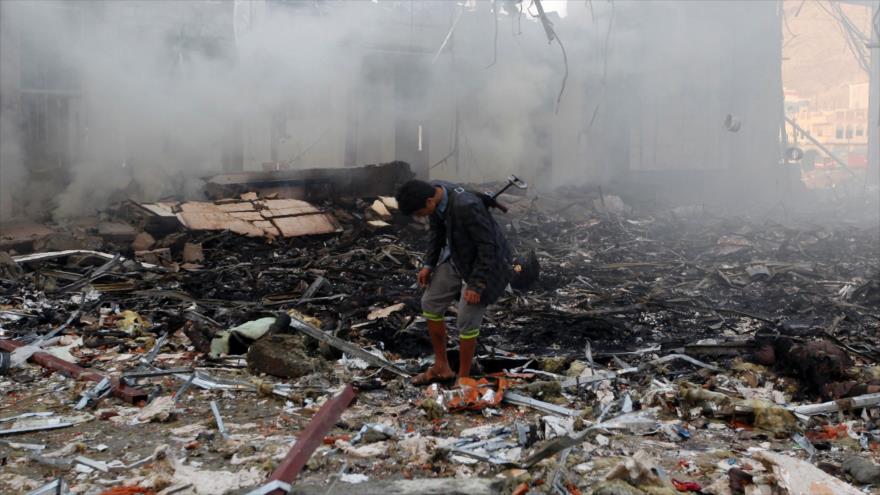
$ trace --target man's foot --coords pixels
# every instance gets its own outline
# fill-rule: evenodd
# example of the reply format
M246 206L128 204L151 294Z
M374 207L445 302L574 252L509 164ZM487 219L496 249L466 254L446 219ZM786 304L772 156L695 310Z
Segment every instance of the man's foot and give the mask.
M456 375L449 366L444 369L436 369L432 366L431 368L415 376L411 380L411 384L415 386L423 386L435 383L450 383L454 382Z
M457 377L454 384L454 388L462 388L462 386L463 386L461 382L462 378L466 379L470 379L470 377ZM470 385L470 383L467 384Z

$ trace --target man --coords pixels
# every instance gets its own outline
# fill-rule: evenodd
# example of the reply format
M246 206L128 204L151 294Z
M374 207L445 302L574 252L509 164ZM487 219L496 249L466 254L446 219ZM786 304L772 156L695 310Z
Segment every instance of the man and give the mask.
M430 226L429 240L424 265L418 273L418 284L425 289L421 302L423 314L426 319L436 360L432 367L412 379L413 385L424 385L437 382L452 382L456 376L449 364L446 350L447 336L444 315L453 299L459 298L457 322L460 344L459 378L469 377L481 322L488 305L494 303L504 291L511 277L511 252L501 229L488 210L481 196L449 182L412 180L403 185L395 195L402 214L428 218Z

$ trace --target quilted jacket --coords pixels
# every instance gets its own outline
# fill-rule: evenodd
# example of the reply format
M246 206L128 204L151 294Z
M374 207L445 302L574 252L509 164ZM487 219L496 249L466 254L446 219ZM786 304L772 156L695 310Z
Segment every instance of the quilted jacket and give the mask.
M466 190L455 184L443 181L431 181L432 185L445 187L448 195L448 203L442 215L436 212L429 217L430 226L429 243L425 260L428 267L436 267L442 250L447 240L451 249L451 256L454 266L469 288L481 294L481 304L492 304L502 295L511 278L512 264L512 254L501 228L489 211L480 196Z

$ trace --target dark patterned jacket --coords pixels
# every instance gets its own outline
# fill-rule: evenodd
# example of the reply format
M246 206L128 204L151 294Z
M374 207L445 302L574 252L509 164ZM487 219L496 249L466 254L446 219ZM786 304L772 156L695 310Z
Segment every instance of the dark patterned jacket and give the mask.
M512 264L512 253L500 227L478 195L465 190L456 184L443 181L431 181L432 185L445 186L448 196L448 203L442 217L438 214L431 215L429 221L430 225L429 242L425 260L428 267L436 267L441 253L447 238L451 249L451 257L456 269L469 288L481 294L481 304L492 304L502 295L511 278Z

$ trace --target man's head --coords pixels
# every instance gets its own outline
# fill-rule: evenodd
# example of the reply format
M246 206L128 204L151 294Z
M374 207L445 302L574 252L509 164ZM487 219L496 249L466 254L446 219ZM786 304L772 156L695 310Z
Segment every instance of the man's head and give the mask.
M395 196L401 213L408 216L413 215L420 217L425 217L431 215L436 209L442 198L442 193L438 188L424 181L418 180L411 180L400 187Z

